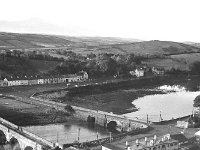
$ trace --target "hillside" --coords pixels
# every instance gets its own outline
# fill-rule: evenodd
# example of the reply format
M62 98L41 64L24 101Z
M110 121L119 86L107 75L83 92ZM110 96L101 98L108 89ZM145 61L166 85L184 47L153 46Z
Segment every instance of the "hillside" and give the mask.
M9 33L5 33L1 32L0 35L0 49L12 49L37 48L54 47L60 47L76 44L75 42L69 41L65 39L57 37L57 36L46 35L32 34L27 34Z
M131 43L123 44L119 44L107 46L102 47L98 49L99 53L101 51L106 51L112 53L116 52L127 53L133 53L137 55L165 55L180 54L185 53L200 52L200 48L194 47L194 46L181 43L174 42L168 41L145 41L143 42Z
M92 52L95 53L112 53L116 54L120 53L124 54L129 53L133 53L137 55L163 55L180 54L189 53L200 52L200 48L195 46L182 43L173 42L169 41L160 41L156 40L152 41L142 41L131 39L126 39L106 37L75 37L63 36L53 35L31 34L26 34L10 33L0 32L0 49L28 49L45 50L52 53L51 49L55 49L58 51L68 50L85 55Z
M100 37L77 37L61 36L53 35L33 34L28 34L10 33L0 32L0 49L18 49L23 48L21 49L30 48L42 48L40 49L47 48L64 48L62 47L73 49L71 50L75 50L75 48L86 48L89 46L94 46L107 45L123 43L129 43L134 41L135 40L122 39L118 38Z
M160 41L156 40L150 41L142 41L131 39L126 39L106 37L76 37L52 35L32 34L28 34L10 33L0 32L0 50L18 49L22 49L26 51L35 50L46 52L51 56L56 57L63 57L65 60L69 57L65 55L65 51L72 51L80 54L85 56L91 52L96 54L101 53L126 54L134 53L136 55L143 56L148 59L143 60L142 63L150 66L154 66L162 68L169 70L173 68L181 70L189 70L192 63L199 61L200 53L200 47L196 46L199 44L190 42L186 44L185 43L181 43L169 41ZM60 62L36 61L32 60L24 67L27 69L33 70L37 72L46 72L56 67ZM0 68L1 72L4 71ZM23 67L18 67L21 69ZM33 69L29 68L33 67Z

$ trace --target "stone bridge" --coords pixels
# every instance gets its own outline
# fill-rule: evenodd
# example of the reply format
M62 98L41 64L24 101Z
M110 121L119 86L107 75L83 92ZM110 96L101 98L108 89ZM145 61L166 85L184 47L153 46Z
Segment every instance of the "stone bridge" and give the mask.
M46 140L34 134L27 131L23 128L11 123L8 121L2 118L0 118L0 139L1 144L4 144L8 142L11 144L12 148L12 149L29 150L43 150L52 149L59 145L57 145ZM63 146L58 146L61 147Z
M76 117L86 121L88 121L88 117L92 117L96 124L106 127L108 127L111 122L116 124L117 125L117 129L121 131L128 131L128 132L133 130L136 129L148 128L149 124L148 125L145 121L141 121L131 118L129 118L124 116L118 115L112 113L108 113L106 112L93 110L75 106L73 106L71 107L75 110L75 114L74 114ZM51 107L53 107L59 110L64 111L65 111L66 104L61 103L52 101L50 100L43 99L39 97L35 97L31 96L32 99L36 100L42 104Z
M110 123L115 123L118 130L121 131L127 131L127 132L131 131L135 129L138 129L147 128L149 125L145 122L140 121L129 118L125 116L113 114L114 113L109 113L101 111L97 111L83 108L74 106L72 106L76 113L75 115L80 118L87 121L89 116L90 118L92 117L95 122L95 124L102 125L100 126L108 127Z

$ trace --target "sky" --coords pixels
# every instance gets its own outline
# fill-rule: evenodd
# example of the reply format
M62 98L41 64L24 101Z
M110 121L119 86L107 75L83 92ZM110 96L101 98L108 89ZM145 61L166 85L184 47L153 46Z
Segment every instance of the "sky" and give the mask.
M21 32L43 33L82 36L96 36L117 37L138 39L145 40L151 40L184 41L200 42L200 8L199 10L200 0L0 0L1 7L0 10L0 31Z

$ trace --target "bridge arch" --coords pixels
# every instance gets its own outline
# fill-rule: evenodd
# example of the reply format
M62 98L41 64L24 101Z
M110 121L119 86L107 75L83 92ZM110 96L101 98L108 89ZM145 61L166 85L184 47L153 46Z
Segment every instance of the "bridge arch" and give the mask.
M20 146L20 144L18 140L14 137L12 137L9 142L13 150L22 150Z
M6 142L7 141L5 133L1 130L0 131L0 145L4 145Z
M27 146L23 149L26 150L32 150L34 149L30 146Z
M111 131L112 131L116 130L117 126L117 122L115 121L111 121L107 123L107 128Z

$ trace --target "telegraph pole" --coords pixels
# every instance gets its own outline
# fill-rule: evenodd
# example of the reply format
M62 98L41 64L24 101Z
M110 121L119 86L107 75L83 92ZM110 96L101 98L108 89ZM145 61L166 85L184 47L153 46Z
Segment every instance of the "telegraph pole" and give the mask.
M80 128L78 128L78 143L80 140Z
M98 139L98 130L97 132L97 141Z
M111 132L109 132L110 140L111 143L112 137Z

